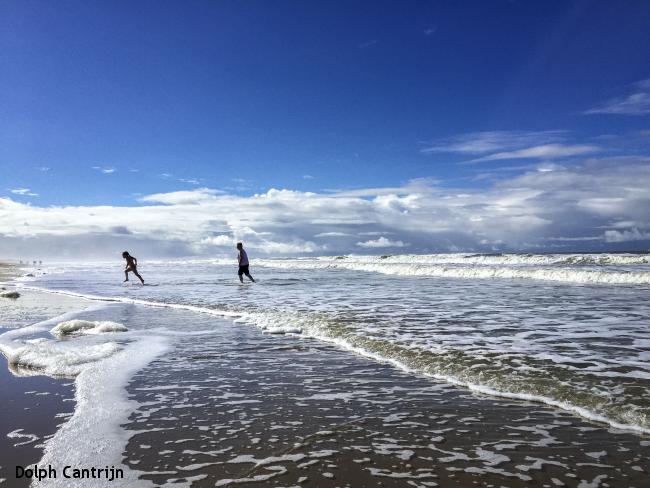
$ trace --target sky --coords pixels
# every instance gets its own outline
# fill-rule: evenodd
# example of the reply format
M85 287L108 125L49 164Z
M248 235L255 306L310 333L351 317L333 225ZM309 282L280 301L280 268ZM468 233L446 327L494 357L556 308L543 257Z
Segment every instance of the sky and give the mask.
M254 256L459 252L643 251L650 249L650 7L649 1L366 1L60 1L0 0L0 258L105 258L129 248L137 257L230 256L235 242L242 239Z

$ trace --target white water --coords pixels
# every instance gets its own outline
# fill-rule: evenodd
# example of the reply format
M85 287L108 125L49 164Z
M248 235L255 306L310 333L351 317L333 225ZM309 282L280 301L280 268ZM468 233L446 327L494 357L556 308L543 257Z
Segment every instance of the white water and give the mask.
M486 394L542 402L615 427L641 432L650 432L650 375L648 281L650 270L647 255L450 255L327 258L253 261L251 270L260 283L241 287L237 282L234 267L221 260L143 263L142 271L146 281L160 286L121 285L119 265L77 267L37 278L31 285L66 294L144 305L169 307L232 318L261 328L267 332L301 334L327 341L366 357L389 363L415 374L424 374Z
M137 472L122 464L122 453L131 434L120 428L138 404L126 398L126 386L136 372L167 350L169 340L164 335L139 332L122 335L120 344L110 338L112 332L126 332L126 327L118 323L107 321L90 321L74 319L80 312L71 312L29 326L10 330L0 336L0 352L5 355L13 373L19 375L42 375L74 377L76 407L73 415L45 444L45 452L38 465L51 465L61 474L64 466L114 466L123 470L125 477L111 481L105 479L83 480L89 486L119 486L151 487L152 483L139 480ZM71 481L60 475L57 479L34 480L33 486L70 486ZM84 312L91 313L102 309L103 305L89 305ZM69 337L75 332L82 332L78 337Z

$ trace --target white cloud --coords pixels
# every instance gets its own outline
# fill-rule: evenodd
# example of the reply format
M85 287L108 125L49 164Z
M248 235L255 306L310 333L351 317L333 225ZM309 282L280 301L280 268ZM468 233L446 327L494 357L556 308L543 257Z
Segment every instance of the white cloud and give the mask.
M543 145L535 146L514 151L500 152L483 157L471 160L471 162L491 161L500 160L537 158L554 159L598 152L601 149L597 146L591 145L574 145L552 144L545 144Z
M202 181L196 178L179 178L178 181L181 182L190 184L195 185L200 185Z
M352 234L341 232L323 232L321 233L315 234L314 237L344 237L351 236Z
M117 170L113 167L107 167L97 166L93 166L92 169L93 169L100 172L104 174L111 174L115 172Z
M375 39L374 39L362 43L358 45L359 49L365 49L375 45L379 43L379 41Z
M518 159L553 159L570 157L598 152L601 148L592 144L579 144L569 143L567 133L562 131L488 131L464 134L441 140L421 150L424 154L441 153L451 153L480 156L467 162L476 162Z
M363 242L357 242L356 245L363 248L377 248L400 247L404 247L409 245L399 240L393 241L384 237L380 237L375 240L370 240Z
M26 188L18 188L14 189L10 189L9 191L13 194L24 196L38 196L38 194L31 191L30 189Z
M200 241L202 245L203 244L217 246L233 246L236 241L232 236L226 235L219 235L217 236L212 236L204 238Z
M650 232L646 232L640 231L637 227L626 231L610 230L606 231L604 235L606 242L613 243L636 241L646 241L650 240Z
M85 255L112 256L123 248L131 248L149 256L211 255L228 252L233 242L241 239L254 255L276 255L314 253L338 254L408 245L409 252L475 251L543 249L570 250L648 249L650 245L650 158L629 157L612 159L588 159L577 165L554 166L552 171L539 171L535 166L515 176L507 176L484 188L445 188L430 180L412 181L398 187L320 193L273 189L261 194L244 196L207 188L148 195L132 206L39 206L0 197L0 256L20 257L28 252L40 256Z
M166 193L154 194L142 197L139 200L143 202L159 203L171 205L194 205L203 202L216 199L214 198L222 191L218 190L206 188L200 188L195 190L182 191L178 191Z
M635 92L623 97L619 97L608 100L597 106L584 112L586 114L604 114L627 115L641 115L650 114L650 79L646 79L634 84Z
M561 142L566 134L562 131L484 131L458 135L447 139L440 140L421 150L422 153L457 153L469 155L474 155L518 149L533 146Z

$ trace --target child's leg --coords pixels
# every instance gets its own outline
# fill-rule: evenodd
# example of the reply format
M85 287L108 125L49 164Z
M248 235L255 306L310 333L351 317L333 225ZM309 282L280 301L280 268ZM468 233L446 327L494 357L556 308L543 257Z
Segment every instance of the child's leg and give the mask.
M143 279L137 271L138 270L134 269L133 272L140 280L142 283L143 284L144 284L144 280Z

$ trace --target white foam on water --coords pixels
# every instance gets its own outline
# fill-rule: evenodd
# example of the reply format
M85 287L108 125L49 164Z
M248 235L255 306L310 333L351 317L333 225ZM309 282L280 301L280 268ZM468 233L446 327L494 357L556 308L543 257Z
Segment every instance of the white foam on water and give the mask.
M315 338L336 344L340 347L377 361L390 364L404 371L411 373L422 374L454 385L463 387L477 393L498 397L530 401L541 403L571 412L591 421L607 424L617 429L630 431L643 434L650 434L650 428L635 424L625 424L580 406L564 401L560 401L553 398L540 395L506 391L466 381L450 375L442 375L414 369L398 359L385 356L357 347L342 339L316 335Z
M8 363L12 366L17 373L28 374L44 374L52 376L74 376L80 373L87 364L109 357L121 349L120 345L114 342L86 345L81 348L79 344L39 338L20 342L15 341L10 345L0 343L0 350L7 358Z
M507 253L489 254L465 253L439 253L437 254L421 254L373 255L358 255L328 256L296 258L254 259L251 264L282 268L289 264L301 262L306 263L317 261L326 263L348 261L397 263L404 264L466 264L489 265L584 265L615 266L638 265L650 264L650 253L582 253L560 254ZM217 258L211 259L149 260L148 263L154 265L233 265L233 258Z
M66 465L86 467L95 466L99 467L114 466L124 470L125 478L111 481L106 479L78 480L79 486L90 487L148 487L155 486L152 482L138 479L138 472L122 464L122 452L132 434L123 429L121 425L127 422L130 414L138 407L137 402L127 399L126 388L132 376L168 349L168 342L163 338L148 333L147 336L126 345L122 350L103 360L88 364L78 375L75 380L76 392L75 396L77 404L73 416L46 442L44 455L38 464L43 465L51 464L59 473ZM35 481L34 486L62 487L71 486L70 480L59 478L39 483Z
M77 333L82 334L99 334L111 332L124 332L128 330L123 324L110 321L92 321L76 319L57 324L50 332L56 336L64 336Z
M299 313L293 314L285 312L235 312L197 306L118 297L106 297L87 295L71 292L23 286L24 288L94 300L139 304L144 306L180 309L217 316L235 318L255 325L264 330L285 327L302 331L303 335L336 345L341 348L376 361L390 364L409 373L421 374L486 395L541 403L570 412L589 420L610 425L614 428L643 434L650 434L650 428L636 423L625 423L579 405L547 396L531 393L510 391L489 386L450 375L440 374L413 368L400 358L380 354L355 345L343 336L335 332L331 332L318 316Z
M106 340L108 330L126 330L124 326L116 323L80 321L73 318L82 312L74 311L25 327L8 331L0 336L0 351L7 356L10 365L21 367L17 373L75 376L75 411L54 435L45 442L43 458L36 464L53 466L61 475L65 466L101 469L114 466L123 470L124 478L110 481L106 478L74 480L62 478L34 481L32 486L62 487L76 486L93 487L150 487L155 485L149 481L139 480L137 472L122 464L122 453L128 440L135 432L127 432L122 426L139 404L127 398L126 388L132 376L169 348L168 335L158 335L153 331L125 333L123 337L129 342L122 344ZM84 331L91 330L91 335L73 335L67 340L31 337L49 330L56 324L63 325L56 332ZM84 312L94 311L106 307L95 305L87 308Z
M56 376L73 376L79 373L85 364L105 358L118 351L120 347L117 343L111 342L96 344L84 344L82 348L72 342L65 342L43 338L25 339L48 329L52 325L72 318L80 313L76 311L68 313L25 327L8 331L0 335L0 352L5 355L10 366L16 374L30 375L41 374ZM104 307L100 306L88 307L85 311L97 310Z
M412 262L388 262L375 258L371 260L299 260L282 262L282 268L307 269L342 269L356 271L379 273L388 275L418 277L428 277L470 279L521 279L586 284L606 284L645 285L650 284L650 271L605 271L572 267L518 267L498 265L474 266L459 266ZM276 267L278 265L264 260L260 265Z

